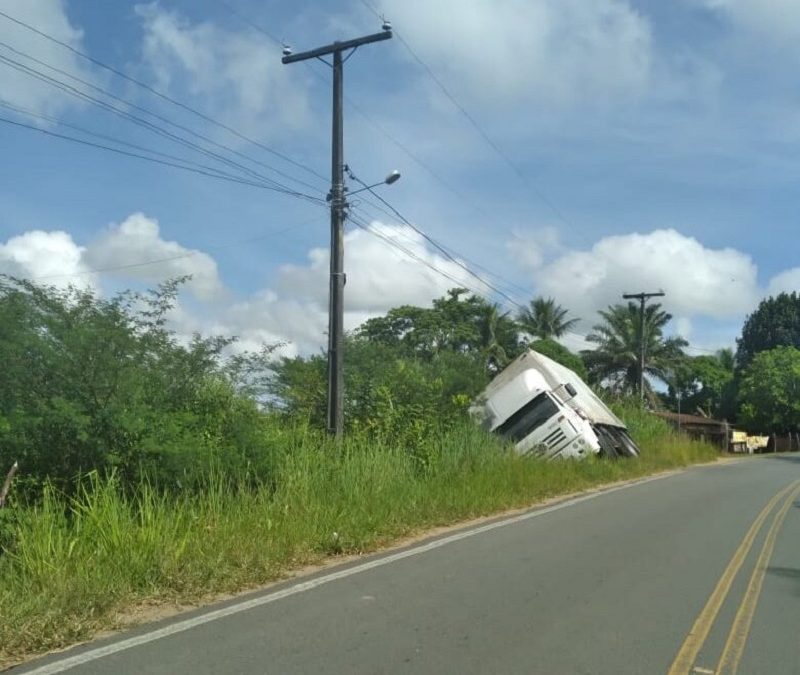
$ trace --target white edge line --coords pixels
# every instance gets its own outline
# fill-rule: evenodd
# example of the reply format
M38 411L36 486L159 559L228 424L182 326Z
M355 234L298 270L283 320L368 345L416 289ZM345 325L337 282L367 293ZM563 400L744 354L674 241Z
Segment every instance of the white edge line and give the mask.
M361 564L314 578L275 592L237 603L192 618L179 621L150 632L89 650L31 670L20 671L20 675L52 675L139 646L233 615L277 601L318 587L345 578L434 550L465 539L541 516L605 495L672 476L683 472L679 470L665 473L569 499L551 506L537 509L515 516L437 539L418 546L381 557Z

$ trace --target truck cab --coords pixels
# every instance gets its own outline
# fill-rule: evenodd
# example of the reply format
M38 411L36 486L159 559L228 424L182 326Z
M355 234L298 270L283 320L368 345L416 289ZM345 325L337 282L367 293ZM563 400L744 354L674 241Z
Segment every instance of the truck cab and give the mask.
M575 389L568 383L552 391L540 373L534 369L526 369L517 375L505 386L486 396L484 405L490 421L489 429L513 441L518 451L523 454L533 454L549 458L579 457L599 452L600 444L589 423L567 404L567 400L575 395Z

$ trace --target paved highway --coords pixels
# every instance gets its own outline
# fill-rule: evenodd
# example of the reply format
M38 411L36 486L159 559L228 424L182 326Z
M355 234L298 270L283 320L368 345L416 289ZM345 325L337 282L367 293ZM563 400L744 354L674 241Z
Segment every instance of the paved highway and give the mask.
M800 455L757 458L705 467L616 489L465 530L277 586L260 593L101 641L15 669L13 673L135 674L306 673L532 673L561 674L738 673L800 674Z

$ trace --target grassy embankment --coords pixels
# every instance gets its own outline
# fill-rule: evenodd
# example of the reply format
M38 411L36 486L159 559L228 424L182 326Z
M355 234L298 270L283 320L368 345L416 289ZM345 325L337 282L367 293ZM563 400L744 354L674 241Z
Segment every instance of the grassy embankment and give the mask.
M676 437L658 420L630 408L623 413L644 454L639 460L544 463L516 457L494 439L468 425L442 435L421 454L412 455L387 443L347 441L337 449L312 433L287 431L269 485L215 475L201 492L170 496L144 485L126 497L113 479L90 479L77 497L67 502L53 491L46 491L40 506L5 511L5 552L0 558L0 665L12 663L26 655L68 645L115 625L117 612L140 603L197 601L212 594L236 591L276 579L287 570L334 555L370 551L419 530L540 502L547 498L716 458L714 448Z

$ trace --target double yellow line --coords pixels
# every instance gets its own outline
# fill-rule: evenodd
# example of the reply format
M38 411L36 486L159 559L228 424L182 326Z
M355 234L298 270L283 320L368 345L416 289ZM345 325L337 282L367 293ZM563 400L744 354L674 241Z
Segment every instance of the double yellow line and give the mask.
M783 489L770 500L754 521L734 554L703 609L697 618L668 671L668 675L686 675L693 672L697 656L704 644L735 579L764 523L780 500L786 498L776 513L766 537L754 569L731 628L718 664L713 673L717 675L735 675L747 640L768 564L781 526L791 505L800 492L800 479Z

